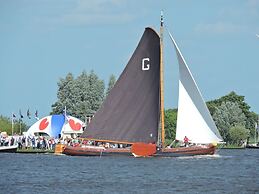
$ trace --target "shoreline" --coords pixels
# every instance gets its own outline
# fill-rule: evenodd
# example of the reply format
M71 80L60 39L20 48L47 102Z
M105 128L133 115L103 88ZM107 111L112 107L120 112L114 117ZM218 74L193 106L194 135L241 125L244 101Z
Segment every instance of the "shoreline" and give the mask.
M32 154L43 154L47 153L50 154L54 154L54 150L49 150L35 149L17 149L16 153Z

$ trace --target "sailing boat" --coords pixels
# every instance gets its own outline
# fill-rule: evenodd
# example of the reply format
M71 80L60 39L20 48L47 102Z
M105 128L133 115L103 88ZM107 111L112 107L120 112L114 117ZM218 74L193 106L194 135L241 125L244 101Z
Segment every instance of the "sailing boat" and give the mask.
M179 87L178 110L176 132L176 141L183 141L187 136L189 140L190 139L193 146L173 148L164 148L161 153L158 153L158 155L169 156L181 156L200 155L215 154L216 144L222 142L222 138L217 128L203 99L200 91L183 56L180 51L171 33L168 31L170 37L172 41L175 48L179 66Z
M161 13L160 37L152 28L146 28L144 33L135 51L121 75L99 110L85 130L81 137L96 142L107 142L117 144L129 145L132 147L120 148L107 148L89 145L78 147L65 146L63 153L69 155L97 156L102 155L133 155L137 157L154 156L172 156L214 154L216 147L213 143L221 142L222 139L204 101L189 69L178 47L171 34L170 35L177 53L180 77L179 82L179 94L178 115L176 135L177 140L183 140L184 136L188 136L192 142L198 145L188 147L170 148L165 148L164 112L163 87L163 17ZM161 131L158 130L159 126L159 120L161 120ZM158 140L159 135L161 139L161 144ZM157 142L159 146L157 150Z
M160 111L160 39L158 34L150 27L146 28L142 37L136 49L124 70L104 102L82 134L81 137L90 141L99 142L107 142L116 146L122 144L127 145L131 145L131 147L121 148L112 148L109 146L106 148L94 145L88 145L80 147L76 147L66 146L63 153L69 155L97 156L102 155L131 155L132 153L143 156L155 154L156 150L156 145L158 134Z

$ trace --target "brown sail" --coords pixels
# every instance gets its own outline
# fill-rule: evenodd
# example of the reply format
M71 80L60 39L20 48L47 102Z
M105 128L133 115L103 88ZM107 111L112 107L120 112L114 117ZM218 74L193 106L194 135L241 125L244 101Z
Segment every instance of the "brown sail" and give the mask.
M91 122L87 127L81 137L84 138L103 141L135 143L134 142L154 143L157 141L159 120L160 105L159 100L160 62L160 39L157 33L152 28L146 28L142 37L136 49L124 70L117 81L115 85L100 108L94 116Z

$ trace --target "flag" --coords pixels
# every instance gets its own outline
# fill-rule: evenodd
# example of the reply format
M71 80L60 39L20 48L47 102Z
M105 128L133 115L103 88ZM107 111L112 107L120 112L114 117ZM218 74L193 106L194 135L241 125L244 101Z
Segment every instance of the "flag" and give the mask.
M27 116L30 120L31 119L30 114L29 108L27 111Z
M63 111L64 116L66 117L66 105Z
M35 119L38 120L39 120L38 115L38 111L36 109L35 115Z
M67 112L66 105L65 108L63 111L64 116L66 121L68 121Z
M164 24L163 19L163 11L161 11L160 20L160 26L163 27L163 22Z
M12 124L14 122L16 118L16 114L14 113L13 112L11 118Z
M20 119L23 119L23 116L20 109L19 111Z

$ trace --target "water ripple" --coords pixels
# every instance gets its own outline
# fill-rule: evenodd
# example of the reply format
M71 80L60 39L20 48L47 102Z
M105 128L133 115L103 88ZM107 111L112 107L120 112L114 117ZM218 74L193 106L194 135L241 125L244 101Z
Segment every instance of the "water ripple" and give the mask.
M171 158L144 158L122 157L80 157L62 156L39 154L0 154L1 179L0 184L1 193L104 193L258 193L259 189L259 171L258 167L259 157L259 151L251 150L222 150L217 155L211 156L202 156Z

